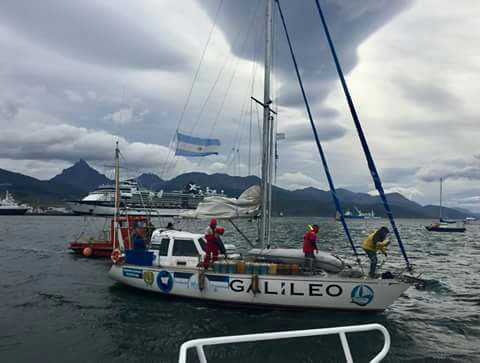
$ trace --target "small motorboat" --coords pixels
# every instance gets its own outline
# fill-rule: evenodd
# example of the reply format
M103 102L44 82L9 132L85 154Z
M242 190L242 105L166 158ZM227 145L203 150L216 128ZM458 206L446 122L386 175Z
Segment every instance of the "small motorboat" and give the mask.
M97 238L82 236L76 240L69 243L69 248L77 254L87 257L102 257L107 258L111 256L113 250L119 247L119 238L122 239L123 243L127 249L130 249L130 236L132 235L134 227L136 226L140 227L140 231L145 234L149 222L147 216L121 216L117 217L118 229L120 232L116 234L114 232L114 218L112 218L110 225L110 229L101 231L100 236Z

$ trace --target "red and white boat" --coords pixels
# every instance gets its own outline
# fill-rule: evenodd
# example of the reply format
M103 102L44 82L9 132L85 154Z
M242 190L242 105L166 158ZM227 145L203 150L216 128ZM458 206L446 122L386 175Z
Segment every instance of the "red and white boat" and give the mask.
M118 226L117 229L118 233L114 233L115 220L112 219L109 230L104 231L104 238L100 238L96 239L92 238L82 238L69 243L69 248L77 254L87 257L102 257L106 258L111 256L112 252L115 248L119 248L119 237L123 242L123 244L127 250L131 248L130 237L133 233L135 226L140 227L140 233L144 235L148 222L148 217L144 216L129 216L120 216L116 218Z

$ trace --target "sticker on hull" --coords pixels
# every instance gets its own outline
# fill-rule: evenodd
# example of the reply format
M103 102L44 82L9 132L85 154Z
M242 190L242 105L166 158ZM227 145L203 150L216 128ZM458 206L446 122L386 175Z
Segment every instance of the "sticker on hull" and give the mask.
M154 272L152 271L144 271L143 273L143 277L144 281L148 286L152 286L154 282Z
M174 284L174 280L170 272L163 270L164 271L160 271L157 275L157 284L160 290L166 293L170 292L172 289Z
M134 268L130 268L124 267L122 270L123 276L133 278L143 279L143 271L140 269Z
M374 296L374 291L367 285L365 285L361 284L363 285L358 285L352 289L351 296L351 302L360 306L365 306L369 304L373 300Z

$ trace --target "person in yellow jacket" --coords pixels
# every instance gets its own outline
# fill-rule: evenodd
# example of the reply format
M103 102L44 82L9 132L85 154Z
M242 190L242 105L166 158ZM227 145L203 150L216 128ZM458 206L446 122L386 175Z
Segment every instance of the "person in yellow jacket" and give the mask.
M363 249L366 253L370 260L370 270L369 275L371 278L375 278L375 272L377 264L377 252L380 251L387 257L386 249L390 242L388 238L389 231L387 227L382 227L375 232L369 235L368 238L363 241L362 246Z

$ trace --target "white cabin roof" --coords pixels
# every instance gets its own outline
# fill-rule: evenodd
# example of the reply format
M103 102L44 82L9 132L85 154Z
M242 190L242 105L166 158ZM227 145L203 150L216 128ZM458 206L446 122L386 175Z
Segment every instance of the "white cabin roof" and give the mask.
M190 239L194 239L196 240L204 236L203 235L203 234L187 232L186 231L170 230L166 230L162 228L155 230L152 235L152 239L169 237L167 238L174 238L183 239L181 238Z

